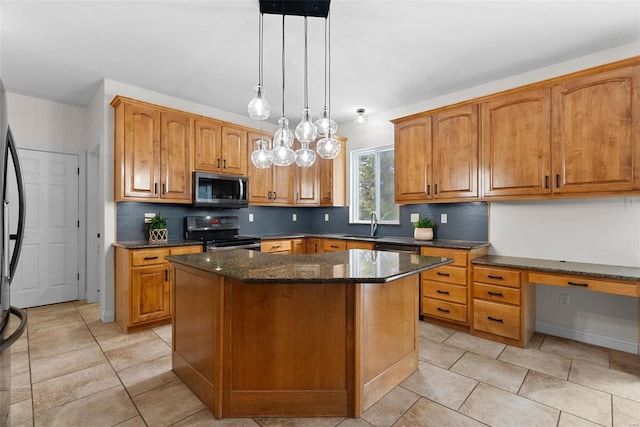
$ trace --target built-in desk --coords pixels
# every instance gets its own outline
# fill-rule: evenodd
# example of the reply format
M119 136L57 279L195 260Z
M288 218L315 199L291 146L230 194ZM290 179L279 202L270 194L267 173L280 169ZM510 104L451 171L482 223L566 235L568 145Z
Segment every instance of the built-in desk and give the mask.
M522 347L527 343L534 331L535 319L535 283L555 286L584 288L589 290L638 298L640 313L640 268L624 266L571 262L492 255L473 259L473 321L471 334ZM638 330L639 354L640 352L640 324Z

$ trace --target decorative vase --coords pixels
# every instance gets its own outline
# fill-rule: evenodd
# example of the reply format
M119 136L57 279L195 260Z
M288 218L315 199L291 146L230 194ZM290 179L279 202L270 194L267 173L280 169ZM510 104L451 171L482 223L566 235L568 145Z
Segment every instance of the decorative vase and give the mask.
M432 240L433 238L433 228L415 228L414 231L414 239L419 240Z
M149 243L152 244L156 244L167 243L168 231L165 227L164 229L153 229L149 230Z

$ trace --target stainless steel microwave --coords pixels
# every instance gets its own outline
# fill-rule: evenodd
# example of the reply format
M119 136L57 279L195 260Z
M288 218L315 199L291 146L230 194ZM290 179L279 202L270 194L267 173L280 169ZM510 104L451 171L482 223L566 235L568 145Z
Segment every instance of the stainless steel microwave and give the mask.
M193 172L193 202L194 206L201 206L223 208L239 208L248 207L248 177L244 176L237 176L199 172Z

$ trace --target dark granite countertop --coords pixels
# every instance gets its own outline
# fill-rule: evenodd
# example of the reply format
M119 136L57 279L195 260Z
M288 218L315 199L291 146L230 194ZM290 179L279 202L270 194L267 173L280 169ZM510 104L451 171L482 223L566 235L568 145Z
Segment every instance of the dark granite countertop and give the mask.
M249 283L384 283L440 266L451 263L453 259L391 252L354 249L346 251L306 255L282 255L265 253L243 249L238 249L223 252L181 255L166 257L169 261Z
M189 240L175 239L177 240L169 240L165 243L155 244L150 244L147 240L135 241L121 241L113 243L113 246L120 247L127 249L138 249L159 248L179 246L185 246L198 245L202 246L203 242L199 241Z
M513 268L552 273L578 275L590 277L617 280L624 280L640 282L640 268L636 267L586 263L552 260L504 256L491 255L473 259L472 264L501 267Z
M391 243L397 243L425 247L434 247L454 249L474 249L482 247L490 246L490 242L475 241L435 239L430 241L418 240L409 237L389 236L379 236L371 237L367 235L346 234L336 233L323 233L319 234L311 233L281 233L277 234L263 234L255 236L265 240L272 239L284 239L309 237L326 238L332 238L344 240L352 240Z

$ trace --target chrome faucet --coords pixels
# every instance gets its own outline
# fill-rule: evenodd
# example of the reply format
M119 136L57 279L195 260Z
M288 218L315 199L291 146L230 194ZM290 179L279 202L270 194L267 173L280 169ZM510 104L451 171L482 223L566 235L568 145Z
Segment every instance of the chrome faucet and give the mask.
M377 218L377 215L375 211L374 210L371 214L370 237L371 236L373 238L378 226Z

